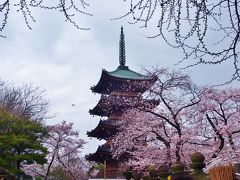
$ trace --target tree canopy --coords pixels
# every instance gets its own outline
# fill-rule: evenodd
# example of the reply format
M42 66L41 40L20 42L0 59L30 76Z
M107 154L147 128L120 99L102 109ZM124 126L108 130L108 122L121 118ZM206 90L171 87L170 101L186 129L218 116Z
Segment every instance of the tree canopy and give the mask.
M232 162L238 162L240 158L239 145L239 139L240 131L238 118L240 115L240 88L219 89L211 87L205 87L199 88L192 83L188 76L178 72L172 72L166 69L156 69L151 72L157 79L156 83L148 91L145 96L159 100L159 104L155 109L141 108L131 108L125 113L121 124L120 131L113 139L113 146L114 156L120 160L122 156L129 157L127 164L137 169L143 169L149 165L159 166L163 164L170 166L176 161L181 161L185 164L189 164L190 160L190 156L193 152L200 151L206 156L206 160L208 167L218 164L222 164Z
M47 160L43 166L39 163L34 163L27 165L23 168L25 173L34 176L41 176L48 180L49 177L53 177L57 178L61 174L67 179L75 179L79 178L82 179L86 179L86 171L88 167L87 164L81 155L81 150L86 142L79 137L78 131L73 130L73 123L68 123L64 121L58 124L47 126L48 132L48 137L44 139L44 145L48 150ZM60 174L57 173L60 172Z
M42 140L44 138L47 136L47 130L41 123L27 119L22 119L15 116L5 110L4 111L1 107L0 112L0 166L3 167L16 174L21 172L22 167L27 164L31 164L35 162L41 164L45 163L46 161L47 148L43 147Z
M38 87L34 87L30 84L19 87L14 86L6 82L0 80L0 103L1 107L10 112L15 116L19 118L26 119L31 119L37 121L43 121L48 118L49 118L48 113L49 102L45 99L45 91Z
M73 130L73 123L68 123L64 121L61 123L53 125L45 125L44 122L48 117L48 102L45 98L45 91L31 85L27 85L20 87L16 87L0 80L0 166L8 170L13 174L18 175L23 175L40 176L48 179L51 175L51 177L59 178L58 174L67 179L72 179L77 178L86 179L86 172L89 166L81 156L81 150L86 142L79 137L78 131Z

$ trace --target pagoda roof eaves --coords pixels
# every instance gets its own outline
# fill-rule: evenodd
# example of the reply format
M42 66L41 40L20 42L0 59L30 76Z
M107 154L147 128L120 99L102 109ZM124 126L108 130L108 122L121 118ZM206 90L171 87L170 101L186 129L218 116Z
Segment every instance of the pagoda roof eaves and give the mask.
M131 80L148 80L146 81L152 80L152 78L148 76L144 75L143 75L132 70L127 67L129 66L125 66L121 65L115 70L110 72L106 71L108 74L109 75L113 77L124 79Z
M118 131L118 127L119 129L120 125L117 120L116 122L109 120L100 120L99 123L96 128L92 130L87 132L87 135L90 137L95 137L99 139L106 139L113 135L114 133L115 135Z
M93 92L100 93L104 93L108 94L111 90L111 86L110 84L106 86L106 82L110 83L111 81L118 82L122 82L126 81L127 82L131 81L136 82L150 82L147 84L153 84L156 80L156 78L154 77L143 75L134 71L130 70L127 66L122 66L120 65L116 70L112 71L108 71L104 69L102 69L102 73L100 79L97 84L97 85L91 87L91 89ZM103 90L104 89L106 90Z

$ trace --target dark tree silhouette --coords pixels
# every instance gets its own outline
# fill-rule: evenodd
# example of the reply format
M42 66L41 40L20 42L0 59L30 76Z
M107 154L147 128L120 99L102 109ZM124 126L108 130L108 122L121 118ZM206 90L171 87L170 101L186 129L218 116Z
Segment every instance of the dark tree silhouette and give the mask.
M35 8L39 8L49 10L54 10L62 12L62 13L65 18L67 22L69 22L74 25L77 29L84 30L88 30L89 28L80 27L78 23L74 20L74 17L80 14L88 15L92 15L89 13L84 11L89 4L84 0L56 0L52 1L46 0L19 0L15 1L9 0L3 0L0 4L0 16L1 20L0 29L0 37L5 37L2 33L2 32L6 26L7 25L10 12L16 8L17 12L18 13L22 15L28 28L31 29L31 23L36 21L35 20L34 16L33 18L32 12Z
M184 58L178 62L180 63L187 60L188 65L185 67L189 67L201 64L217 65L226 62L231 62L233 65L234 71L232 75L232 80L240 80L240 65L238 60L240 51L239 43L240 27L240 0L124 0L126 4L129 3L130 9L124 16L115 19L123 18L127 16L132 16L133 20L134 21L129 23L140 23L144 27L153 27L159 30L156 34L153 35L149 38L161 37L171 46L175 48L181 48L184 53Z

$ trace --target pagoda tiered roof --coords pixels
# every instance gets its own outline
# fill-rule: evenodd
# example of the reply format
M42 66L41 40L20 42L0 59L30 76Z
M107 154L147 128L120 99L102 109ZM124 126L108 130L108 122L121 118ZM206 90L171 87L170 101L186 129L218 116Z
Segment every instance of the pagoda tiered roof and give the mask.
M124 65L120 65L115 71L109 72L103 69L102 72L101 77L99 81L95 86L91 87L91 91L102 94L109 94L112 92L123 92L142 93L144 92L151 87L156 80L155 78L143 75L138 73L131 70L126 66Z
M120 95L102 95L101 98L98 103L93 109L89 110L89 113L93 115L105 116L109 116L110 115L114 112L116 113L117 112L121 114L127 109L131 107L134 107L140 109L140 108L143 109L155 108L159 103L159 101L157 100L150 100L142 99L141 96L133 96L123 97Z
M95 153L87 154L85 158L89 161L93 161L101 163L104 163L105 159L108 162L117 162L117 160L113 159L112 154L111 155L112 151L111 145L110 145L106 143L106 144L103 145L98 147L97 151Z
M118 164L120 161L128 159L130 155L127 153L125 154L117 160L113 159L112 152L111 142L114 134L116 134L120 129L120 124L123 116L122 116L125 111L130 108L137 108L141 110L152 109L156 107L159 103L159 101L146 99L143 99L142 94L150 88L156 81L156 77L143 75L132 70L127 66L126 66L125 47L123 28L121 30L119 45L119 65L116 70L112 71L108 71L103 68L99 82L95 86L91 87L92 92L98 93L102 95L97 105L92 109L88 112L93 115L103 116L107 116L109 118L106 120L101 120L96 128L86 133L90 137L95 137L99 139L105 139L107 142L103 145L98 147L97 151L93 153L86 156L86 159L90 161L101 162L102 164L105 160L112 163Z
M90 137L95 137L99 139L103 139L107 140L110 136L111 137L117 133L121 122L120 120L110 119L106 119L108 120L100 120L99 123L96 128L89 132L87 132L87 135Z

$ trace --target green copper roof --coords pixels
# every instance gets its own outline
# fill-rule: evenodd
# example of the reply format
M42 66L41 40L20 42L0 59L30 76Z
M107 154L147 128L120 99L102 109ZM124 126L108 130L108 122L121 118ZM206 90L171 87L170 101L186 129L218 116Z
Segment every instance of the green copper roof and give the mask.
M120 65L115 71L109 72L107 73L110 75L115 77L127 79L140 80L150 80L151 78L147 76L140 74L131 70L126 66L122 66Z

